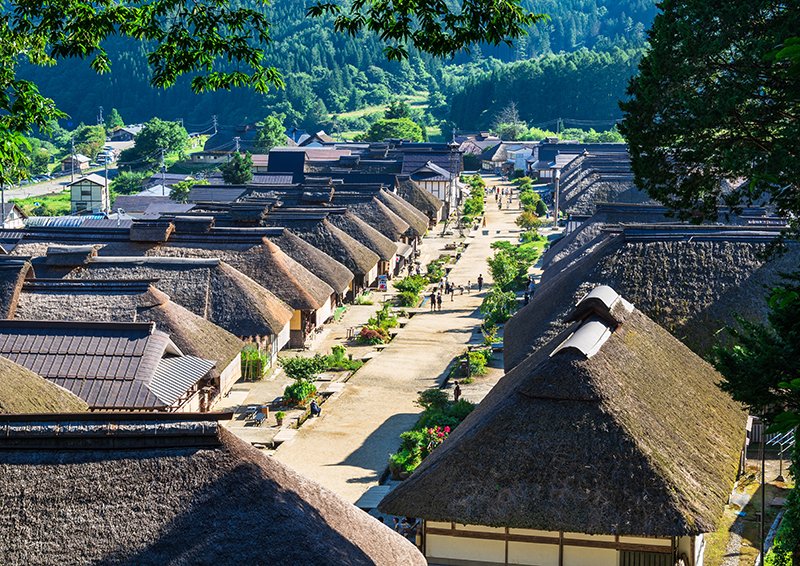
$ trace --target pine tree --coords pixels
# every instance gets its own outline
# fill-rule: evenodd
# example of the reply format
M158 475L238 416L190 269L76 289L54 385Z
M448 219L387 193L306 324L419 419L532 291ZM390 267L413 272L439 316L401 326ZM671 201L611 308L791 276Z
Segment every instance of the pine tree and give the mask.
M252 178L252 172L253 164L251 152L246 152L243 157L241 153L234 153L232 160L220 167L225 184L239 185L248 183Z

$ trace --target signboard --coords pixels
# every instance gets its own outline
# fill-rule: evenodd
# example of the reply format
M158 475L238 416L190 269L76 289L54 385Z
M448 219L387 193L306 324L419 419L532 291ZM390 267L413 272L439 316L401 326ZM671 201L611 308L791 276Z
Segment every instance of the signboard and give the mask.
M381 275L378 279L378 290L381 291L387 291L388 287L388 279L386 275Z

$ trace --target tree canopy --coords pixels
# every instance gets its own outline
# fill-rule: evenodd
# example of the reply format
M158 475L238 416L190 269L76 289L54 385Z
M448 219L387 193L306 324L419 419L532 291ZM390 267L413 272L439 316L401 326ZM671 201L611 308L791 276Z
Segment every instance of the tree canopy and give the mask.
M243 155L237 152L229 162L220 166L220 171L222 172L223 180L226 184L247 184L252 178L252 171L253 165L252 156L249 151Z
M115 128L123 127L125 124L121 116L116 108L112 108L105 120L105 126L108 131Z
M286 140L285 129L283 125L283 115L270 115L261 124L253 143L254 153L268 153L274 147L286 145Z
M774 0L738 0L730 2L710 2L703 0L665 0L649 34L651 49L639 65L640 73L632 79L627 91L631 99L620 104L625 116L620 129L629 144L636 184L677 213L681 219L716 219L719 206L738 207L771 201L781 213L800 214L800 159L800 82L790 72L792 61L775 54L800 28L800 12L794 6Z
M367 141L382 141L386 139L408 139L414 142L423 142L423 137L422 128L408 118L399 118L395 119L385 119L376 121L369 129L363 138Z
M188 142L188 135L185 129L177 122L164 121L158 118L153 118L135 135L135 144L132 150L126 150L121 157L121 161L131 161L141 159L152 161L160 159L162 149L167 153L178 152L183 152Z

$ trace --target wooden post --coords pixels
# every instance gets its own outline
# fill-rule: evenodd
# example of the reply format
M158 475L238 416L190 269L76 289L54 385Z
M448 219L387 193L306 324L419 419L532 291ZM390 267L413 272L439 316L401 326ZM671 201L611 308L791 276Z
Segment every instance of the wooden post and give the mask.
M559 549L558 564L559 566L563 566L563 540L564 542L563 535L563 531L559 531Z

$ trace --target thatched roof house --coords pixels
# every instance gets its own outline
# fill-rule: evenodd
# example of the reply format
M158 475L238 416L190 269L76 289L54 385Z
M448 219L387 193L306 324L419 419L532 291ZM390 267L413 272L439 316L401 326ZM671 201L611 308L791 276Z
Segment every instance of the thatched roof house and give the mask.
M102 255L66 274L64 279L99 280L113 281L122 280L150 280L173 301L200 317L238 337L269 336L274 356L289 340L289 324L293 314L292 309L254 281L224 262L216 258L140 256L108 256Z
M426 232L428 228L428 217L421 211L415 208L396 194L381 189L376 195L376 198L385 205L393 212L403 219L409 226L404 235L410 239L417 238L421 238Z
M416 209L426 214L429 220L429 224L434 225L442 218L442 213L444 205L443 201L421 187L414 181L409 178L404 178L398 182L397 194Z
M327 213L323 210L316 212L308 210L295 211L278 208L272 211L261 223L267 226L278 227L284 227L333 258L349 269L355 276L354 286L359 287L366 287L373 283L377 277L379 256L361 243L334 225L326 220Z
M576 547L593 549L593 564L620 564L619 553L673 554L665 563L672 565L682 552L697 560L697 536L715 529L735 480L744 441L746 413L715 385L721 376L709 365L608 287L597 287L573 310L571 326L508 373L445 442L427 457L410 478L389 494L378 507L386 513L425 518L426 554L431 563L449 563L439 558L458 560L484 542L481 560L491 564L504 564L503 552L527 556L527 563L553 563L561 555L565 565L586 563Z
M768 306L764 298L764 285L772 286L779 281L779 274L797 269L800 246L789 245L786 254L765 261L763 257L767 244L780 231L749 227L693 226L660 224L651 226L626 226L614 229L613 237L602 238L583 253L554 276L548 277L538 286L533 300L506 323L504 333L504 362L507 371L566 329L570 311L583 294L596 285L609 285L634 302L640 310L700 355L707 355L711 346L726 338L726 333L718 330L737 324L732 313L738 313L747 320L761 322L766 320Z
M273 229L263 237L269 240L295 261L329 285L338 296L345 296L354 278L354 274L342 264L296 235L289 230L283 229Z
M397 252L398 247L397 243L390 240L360 218L346 209L343 208L329 209L326 220L356 240L379 256L380 261L389 263L393 261Z
M425 566L425 560L411 543L340 497L253 448L220 426L215 419L230 418L231 414L203 415L130 415L92 414L0 417L0 429L14 433L0 441L0 498L4 520L0 524L0 544L6 564L81 566L88 564L191 564L195 566L238 566L244 564L279 564L303 566Z
M402 241L407 238L405 235L411 226L382 202L373 196L365 196L358 194L343 194L340 190L336 195L334 205L343 206L361 218L392 241Z
M183 354L164 332L158 331L152 323L126 323L0 320L0 354L82 398L93 410L196 411L202 409L210 383L210 371L216 362Z
M74 412L82 412L88 410L88 404L69 391L50 382L22 366L12 362L6 358L0 356L0 414L51 413Z
M216 361L216 366L209 372L220 395L224 395L241 376L240 355L243 344L236 336L170 300L169 296L152 285L150 280L33 279L25 282L14 317L23 320L43 320L117 322L150 322L169 335L171 339L184 354ZM250 313L243 313L242 317L247 319Z

